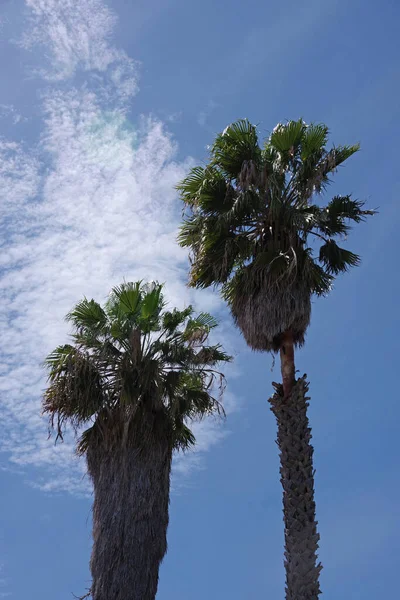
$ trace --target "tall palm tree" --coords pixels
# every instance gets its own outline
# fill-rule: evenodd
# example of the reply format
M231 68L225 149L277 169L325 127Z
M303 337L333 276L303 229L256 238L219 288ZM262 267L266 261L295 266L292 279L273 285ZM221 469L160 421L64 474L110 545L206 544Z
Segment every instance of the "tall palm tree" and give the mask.
M123 283L113 289L104 307L93 300L82 299L66 317L73 327L72 343L57 347L46 359L49 375L48 387L44 394L43 407L58 438L63 438L65 426L70 423L78 438L77 453L86 456L88 471L94 487L93 524L93 547L90 565L93 579L91 593L94 600L154 600L157 590L159 566L166 552L171 462L174 450L185 450L196 442L190 427L191 421L222 410L218 396L223 392L224 378L216 366L231 360L220 345L209 344L209 336L217 322L207 313L194 314L192 307L181 310L166 311L160 284Z
M336 169L359 149L358 145L327 148L328 128L321 124L306 124L302 119L277 125L262 147L259 143L256 127L246 120L238 120L218 135L210 149L210 161L204 166L195 167L178 186L187 213L179 235L180 244L190 249L191 268L189 282L194 287L220 286L234 319L249 346L254 350L280 352L282 385L278 385L270 403L278 423L278 440L281 463L281 480L284 490L286 600L317 600L319 593L319 574L321 567L317 562L318 534L316 529L311 437L307 415L307 384L304 377L295 380L294 348L303 344L311 313L311 297L326 295L331 289L335 276L360 263L359 256L337 244L337 239L348 235L351 222L358 223L374 212L364 209L364 203L347 195L336 195L323 207L319 201Z

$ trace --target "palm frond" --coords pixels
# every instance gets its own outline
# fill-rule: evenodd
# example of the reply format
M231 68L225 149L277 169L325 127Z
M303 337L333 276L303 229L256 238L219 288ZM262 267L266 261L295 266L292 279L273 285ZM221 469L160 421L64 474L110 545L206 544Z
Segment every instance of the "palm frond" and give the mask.
M65 344L57 347L46 357L44 361L44 365L49 371L48 375L48 379L51 381L55 379L59 373L63 371L66 367L67 362L69 358L74 351L75 350L73 346L69 344Z
M143 332L156 331L159 327L159 317L164 305L162 290L163 286L155 282L153 287L151 289L145 290L140 303L140 326Z
M329 161L332 166L331 170L335 169L349 158L354 154L360 150L360 144L355 144L353 145L349 145L339 146L335 147L328 153Z
M200 244L203 236L203 231L206 227L206 219L204 216L197 214L192 214L189 218L185 219L182 224L179 231L177 240L179 244L183 247L193 247L197 248Z
M295 151L302 141L303 135L306 125L302 119L297 120L299 121L289 121L286 123L279 123L274 129L269 139L269 143L278 151L282 153L290 152L291 151L294 156Z
M73 323L74 327L78 330L83 328L94 333L100 332L107 324L107 315L103 309L95 300L84 298L82 301L78 302L72 310L66 315L66 320Z
M242 169L244 163L253 163L257 165L261 158L261 151L258 144L257 128L246 119L241 119L231 124L220 134L216 138L211 150L212 166L216 167L222 171L228 178L234 179L238 178Z
M170 402L173 402L176 395L177 389L181 387L181 383L183 376L182 371L172 370L165 373L163 380L164 387L165 391L165 394L168 398Z
M304 161L312 157L318 156L318 160L320 158L328 140L329 128L323 124L311 124L304 129L301 144L301 159Z
M237 240L233 234L222 232L214 229L214 233L204 236L203 244L195 255L191 272L191 285L198 287L207 287L216 282L225 282L229 276L240 253L240 246Z
M258 193L253 190L245 189L237 192L231 205L230 209L220 215L220 217L216 226L228 227L231 229L238 226L249 225L252 220L252 216L256 213L263 210L265 203Z
M365 221L367 216L371 216L377 213L375 210L364 210L365 201L353 200L349 194L345 196L335 196L328 204L324 212L325 216L324 223L326 233L334 235L337 233L348 233L349 227L344 222L345 219L358 223Z
M99 442L99 437L101 440L101 435L98 427L96 423L84 431L83 431L79 438L77 443L76 451L79 457L85 455L89 448L95 444Z
M191 319L188 323L187 329L193 327L201 327L205 328L209 331L217 326L218 322L213 316L205 312L200 312L195 318Z
M188 319L186 323L186 326L182 334L182 338L188 343L190 347L197 347L204 344L208 337L211 330L217 326L217 321L209 313L200 313L195 317Z
M331 291L334 278L331 274L327 273L321 266L317 264L313 258L311 249L307 249L305 256L303 270L303 276L309 287L310 291L318 296L325 296Z
M197 166L190 170L189 175L176 185L176 190L180 191L181 198L188 204L192 204L197 201L199 193L204 183L205 175L205 168Z
M327 273L336 275L342 272L348 271L350 267L357 266L360 264L360 257L352 252L338 246L334 240L330 239L320 247L319 258L320 261L324 266Z
M182 310L175 309L172 311L168 311L164 312L162 319L162 326L167 332L171 334L190 317L193 313L193 308L190 304L186 309Z
M87 354L69 345L57 347L47 358L45 363L49 369L48 379L49 383L43 398L43 412L49 415L51 428L56 428L58 437L62 438L64 423L69 421L75 429L90 419L104 406L106 391L99 371L91 357Z
M174 445L176 449L184 452L195 446L196 439L193 433L189 427L184 423L183 419L177 417L174 422Z
M190 345L182 343L174 336L174 340L166 340L155 343L156 350L160 353L162 362L172 367L170 368L181 367L187 367L195 362L195 353L193 349Z
M127 317L137 317L139 313L142 294L141 285L142 287L142 281L125 283L113 288L106 304L106 312L113 318L120 319L122 316Z
M195 357L195 363L199 365L208 366L215 366L219 363L226 363L232 361L232 357L222 350L222 346L218 345L216 346L203 346L197 353Z

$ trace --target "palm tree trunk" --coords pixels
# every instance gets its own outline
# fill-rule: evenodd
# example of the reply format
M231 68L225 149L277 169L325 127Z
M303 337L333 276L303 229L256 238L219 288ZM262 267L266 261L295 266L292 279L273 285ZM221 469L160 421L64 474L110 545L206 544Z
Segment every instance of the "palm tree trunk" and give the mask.
M306 396L308 385L304 377L296 380L288 397L281 384L274 384L276 392L270 399L271 409L276 417L278 425L277 443L280 450L280 471L283 490L283 506L285 531L286 600L317 600L320 593L319 577L322 566L316 562L319 537L315 512L314 489L313 448L310 442L311 436L307 414L308 400Z
M283 335L280 347L281 373L282 373L283 389L286 398L290 395L295 379L294 347L293 335L291 331L286 331Z
M90 566L93 578L91 592L93 600L154 600L157 591L159 567L167 549L166 537L169 518L168 514L172 449L165 435L157 435L148 431L140 431L136 437L137 443L133 444L130 439L126 444L119 444L107 449L104 444L88 449L87 456L88 469L94 485L93 526L93 547Z

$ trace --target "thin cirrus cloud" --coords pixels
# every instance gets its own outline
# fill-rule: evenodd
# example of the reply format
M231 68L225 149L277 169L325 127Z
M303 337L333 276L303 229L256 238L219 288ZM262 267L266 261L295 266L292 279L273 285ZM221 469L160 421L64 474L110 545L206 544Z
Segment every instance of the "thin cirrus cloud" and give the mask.
M85 295L103 301L111 286L126 280L143 278L166 282L168 299L175 306L195 302L199 296L185 287L186 255L176 244L176 233L179 220L174 185L185 173L191 161L176 162L176 146L161 122L143 116L136 127L131 126L128 117L128 101L138 89L135 62L111 43L115 17L99 0L27 0L27 32L21 43L27 49L42 49L48 60L37 72L42 105L41 140L38 148L0 138L0 186L3 247L0 260L1 326L1 398L0 423L2 430L1 450L7 453L13 468L36 467L34 484L48 491L67 490L72 493L84 493L88 487L83 462L74 458L72 437L55 447L47 438L46 425L40 414L40 398L45 382L41 365L46 353L66 338L67 330L63 317L75 302ZM218 422L208 420L196 426L199 452L206 451L226 434ZM185 474L198 464L199 453L176 461L175 472ZM201 309L216 309L219 303L211 293L202 293ZM235 408L235 399L228 394L228 408ZM80 82L84 74L84 83L78 86L75 75L79 73Z
M137 79L136 62L122 50L115 47L112 42L112 36L117 17L104 4L101 0L86 0L82 3L78 0L25 0L28 9L27 26L19 44L26 49L44 48L49 58L48 63L37 70L48 80L59 81L72 77L77 71L82 71L92 77L99 77L99 74L108 75L102 82L105 86L113 85L113 100L116 101L118 96L127 99L137 91Z
M0 104L0 119L7 119L11 121L13 125L15 125L26 120L21 114L17 111L13 105L8 105Z

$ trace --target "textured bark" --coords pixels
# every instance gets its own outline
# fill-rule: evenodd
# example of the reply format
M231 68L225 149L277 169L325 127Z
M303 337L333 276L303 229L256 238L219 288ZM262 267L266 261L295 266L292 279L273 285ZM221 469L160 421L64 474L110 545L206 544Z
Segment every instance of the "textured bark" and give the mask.
M304 376L295 382L290 395L285 397L282 385L274 384L276 392L270 400L271 408L276 417L278 425L278 434L277 441L280 451L280 471L283 490L283 506L285 529L286 600L317 600L320 593L319 577L322 566L316 562L319 537L315 512L314 489L313 448L310 442L311 436L307 414L308 400L307 396L308 386Z
M91 593L93 600L154 600L157 591L159 567L167 549L166 537L169 518L168 513L172 449L167 437L142 428L133 437L130 431L128 443L106 448L105 443L88 449L87 455L88 469L94 485L93 528L93 547L91 559L92 584Z
M289 396L292 390L295 380L294 346L293 334L288 330L282 337L280 348L281 369L283 385L283 390L285 397Z

